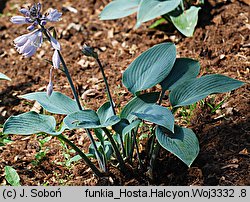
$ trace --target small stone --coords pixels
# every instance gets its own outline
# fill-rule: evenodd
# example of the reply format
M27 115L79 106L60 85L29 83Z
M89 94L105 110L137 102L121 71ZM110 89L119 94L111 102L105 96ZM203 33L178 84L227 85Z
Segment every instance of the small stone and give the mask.
M134 43L129 50L129 53L133 55L133 53L134 55L137 49L137 47Z
M116 47L119 43L119 42L115 40L114 39L111 43L113 47Z
M108 31L107 36L109 38L113 38L114 36L114 30L112 29Z
M226 55L222 54L219 56L220 60L221 60L225 58L225 56Z
M83 26L81 24L71 23L67 26L66 30L74 29L79 32L80 31L84 30L83 29Z

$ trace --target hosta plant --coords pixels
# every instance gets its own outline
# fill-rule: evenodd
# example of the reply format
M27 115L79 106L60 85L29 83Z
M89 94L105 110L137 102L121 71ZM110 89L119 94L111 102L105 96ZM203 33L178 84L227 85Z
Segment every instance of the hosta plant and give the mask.
M103 10L100 15L100 20L112 20L122 18L130 15L137 12L137 18L136 29L144 22L146 22L161 16L163 17L159 19L150 27L152 28L166 21L173 24L179 32L188 37L192 36L198 20L198 13L201 8L199 5L203 4L203 1L199 1L195 3L191 0L114 0L108 4Z
M47 37L47 41L51 43L54 53L52 60L47 64L52 65L51 70L59 69L65 73L73 92L74 100L60 92L53 92L52 75L46 92L34 92L20 96L28 100L37 101L49 114L42 114L32 111L15 116L11 116L4 124L3 133L8 134L26 135L37 134L48 134L58 139L73 148L78 154L74 157L74 161L82 158L98 177L105 175L111 165L116 165L125 174L129 173L127 164L138 165L138 169L148 169L153 172L155 160L160 149L163 148L176 156L188 166L192 165L199 152L199 142L194 132L190 129L176 124L175 119L175 113L179 107L191 105L211 94L227 92L238 88L243 85L243 82L218 74L199 76L200 66L198 61L188 58L176 58L176 46L172 43L163 43L156 45L139 55L127 68L123 74L122 83L132 95L132 99L118 112L111 95L105 72L97 53L93 48L85 45L82 51L85 56L93 57L99 66L106 86L108 101L104 101L97 111L83 108L65 62L61 53L61 46L51 32L52 29L47 29L45 25L50 22L58 20L61 15L57 10L53 10L48 14L44 15L40 14L41 4L35 4L28 10L24 9L20 10L27 16L23 19L21 16L12 18L13 23L32 23L37 29L14 40L19 52L28 57L34 55L37 48L41 46L43 37ZM85 154L82 150L69 140L65 133L70 130L75 130L84 129L90 140L89 154ZM149 127L147 142L148 148L146 156L142 157L139 143L142 131L148 123ZM59 114L63 116L62 122L58 124L52 114ZM170 102L169 106L162 105L163 97L167 94ZM161 90L156 92L152 91L152 87L161 85ZM98 167L93 163L92 158L97 158ZM35 41L38 46L34 46Z

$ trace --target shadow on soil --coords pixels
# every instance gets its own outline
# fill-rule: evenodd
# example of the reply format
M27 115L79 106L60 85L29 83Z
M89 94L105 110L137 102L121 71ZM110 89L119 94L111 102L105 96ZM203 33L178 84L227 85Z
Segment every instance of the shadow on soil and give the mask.
M21 83L17 85L8 87L2 91L1 90L0 97L0 108L3 107L5 107L5 109L7 112L7 114L3 116L1 114L0 117L0 124L4 124L3 123L9 116L17 113L17 112L13 110L13 107L18 105L20 104L20 100L15 94L16 91L20 91L24 92L24 91L32 86L32 83L30 82L28 83Z
M0 5L0 13L3 13L3 11L6 5L7 1L8 0L1 0Z
M229 123L206 129L204 125L197 129L195 131L199 138L200 144L200 152L197 158L189 169L187 166L174 156L169 154L168 152L162 151L156 167L156 171L157 175L154 183L158 185L203 185L207 186L222 185L243 185L237 180L242 178L248 181L248 186L250 183L250 177L246 178L250 174L246 172L250 163L249 154L246 155L239 153L244 149L250 150L250 139L249 135L250 129L250 121L248 118L245 122L234 124Z

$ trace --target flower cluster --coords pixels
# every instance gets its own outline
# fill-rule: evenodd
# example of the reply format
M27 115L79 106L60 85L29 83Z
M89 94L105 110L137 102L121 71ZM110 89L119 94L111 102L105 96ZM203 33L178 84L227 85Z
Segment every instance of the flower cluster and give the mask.
M56 50L60 50L60 45L55 38L51 36L51 35L44 27L44 26L48 21L51 22L55 22L59 20L62 14L63 13L59 13L56 9L52 10L47 14L47 13L43 15L41 13L41 4L39 3L34 5L28 9L23 8L19 11L25 16L15 16L11 18L11 22L15 24L31 24L27 29L33 32L17 37L14 41L15 45L19 53L23 54L26 57L30 57L35 54L36 51L38 47L41 47L43 40L43 33L46 32L46 35L49 36L49 40L51 43L52 47ZM39 24L41 28L39 29L34 30ZM53 66L58 68L58 65Z
M11 22L15 24L31 24L27 28L30 33L22 35L16 38L14 42L16 48L19 53L26 57L30 57L34 55L39 47L41 47L43 40L43 34L49 40L54 50L54 53L52 59L53 67L57 69L60 67L61 60L60 59L59 52L61 49L59 42L55 39L45 27L48 22L54 22L59 21L62 14L55 9L50 10L48 13L42 14L41 9L42 7L40 3L38 3L33 5L27 9L23 8L18 11L25 16L15 16L10 19ZM50 77L49 87L47 87L47 91L48 95L51 95L53 86L52 81L52 71Z
M48 12L50 13L45 13L43 16L41 13L41 4L39 3L37 4L32 5L34 6L29 7L29 9L23 8L19 10L21 14L25 15L23 16L15 16L11 18L11 22L15 24L32 24L27 28L29 31L33 31L37 25L46 25L47 22L55 22L59 20L62 15L62 13L58 12L57 9L53 9Z

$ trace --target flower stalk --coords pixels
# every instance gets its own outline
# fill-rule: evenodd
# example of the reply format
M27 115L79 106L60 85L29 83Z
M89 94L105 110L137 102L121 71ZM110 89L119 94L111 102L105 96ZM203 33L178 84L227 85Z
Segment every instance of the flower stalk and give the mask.
M121 155L115 142L111 134L107 128L102 128L105 133L109 139L112 146L115 152L117 159L119 163L119 165L121 169L121 170L125 175L126 173L126 168L125 163Z
M101 172L89 159L81 150L82 149L80 149L68 139L64 136L61 134L62 135L58 135L57 138L61 140L67 144L71 147L82 157L85 162L92 170L95 174L95 175L99 177L103 177L104 175L105 174Z
M54 50L57 51L60 61L61 62L63 67L63 71L65 74L69 83L75 99L79 110L82 110L82 107L80 103L78 95L76 90L69 72L66 64L63 57L62 56L61 52L58 50ZM100 152L98 150L97 146L91 133L89 129L86 129L87 134L91 142L92 145L93 143L94 148L97 158L99 165L103 168L104 168L103 161ZM51 42L51 38L48 33L47 29L42 25L40 24L42 31L48 40Z
M99 59L98 54L94 51L92 47L85 45L84 46L82 51L85 56L92 57L95 59L99 67L102 74L103 79L106 87L106 91L108 96L108 100L109 100L111 108L112 108L113 115L116 115L115 107L109 87L107 79L105 75L104 69L100 60ZM119 138L121 143L123 153L126 153L123 151L125 151L123 139L121 134L119 134ZM114 144L115 147L118 147L116 146L118 145ZM113 139L112 135L111 138ZM118 151L118 148L117 149Z

